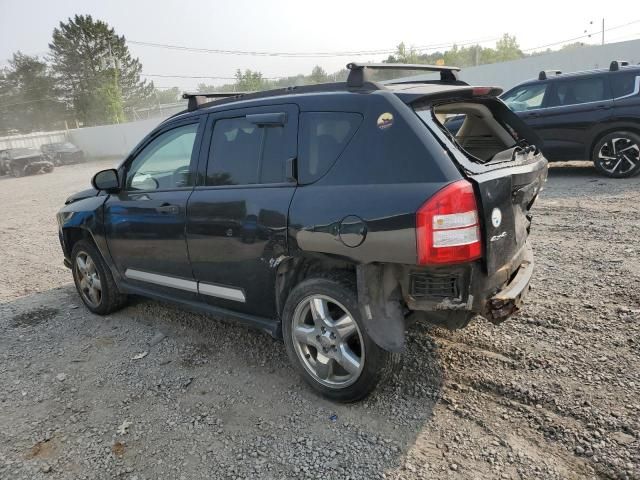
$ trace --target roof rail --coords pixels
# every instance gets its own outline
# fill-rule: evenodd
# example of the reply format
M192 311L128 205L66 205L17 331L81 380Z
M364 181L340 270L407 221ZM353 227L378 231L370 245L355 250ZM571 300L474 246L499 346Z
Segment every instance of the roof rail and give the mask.
M621 67L628 66L629 62L625 60L615 60L610 63L609 71L618 71Z
M194 111L198 109L200 105L210 102L206 99L225 98L239 98L243 96L255 92L230 92L226 93L220 92L215 93L183 93L182 98L187 99L188 101L188 111Z
M558 75L562 74L562 71L558 70L547 70L545 71L540 71L538 78L538 80L547 80L548 76L553 75Z
M440 80L443 82L456 82L458 78L457 72L461 71L459 67L442 66L418 64L384 63L361 63L351 62L345 67L350 70L347 81L348 88L362 88L364 84L371 81L367 74L367 70L418 70L436 72L440 72Z

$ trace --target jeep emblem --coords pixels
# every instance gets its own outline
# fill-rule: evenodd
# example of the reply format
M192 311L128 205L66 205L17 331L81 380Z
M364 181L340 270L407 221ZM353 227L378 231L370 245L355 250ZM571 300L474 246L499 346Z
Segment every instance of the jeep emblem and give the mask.
M500 209L496 208L495 207L492 211L491 216L491 221L494 228L498 228L501 224L502 219L502 215Z

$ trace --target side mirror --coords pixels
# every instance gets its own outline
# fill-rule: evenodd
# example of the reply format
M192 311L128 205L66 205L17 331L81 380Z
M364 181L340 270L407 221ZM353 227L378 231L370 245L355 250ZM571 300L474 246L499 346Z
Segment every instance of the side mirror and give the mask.
M108 169L96 173L92 179L91 183L93 187L97 190L102 190L108 192L116 192L120 190L120 186L119 181L118 174L117 170L113 169Z

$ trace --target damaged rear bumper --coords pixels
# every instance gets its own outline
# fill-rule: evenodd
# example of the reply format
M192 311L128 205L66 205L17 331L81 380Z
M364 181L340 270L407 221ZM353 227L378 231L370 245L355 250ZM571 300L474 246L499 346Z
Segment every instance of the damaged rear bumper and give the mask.
M434 267L418 267L410 265L386 264L367 264L357 266L358 297L365 328L376 344L388 351L401 351L404 346L404 333L407 325L417 321L425 321L453 330L463 328L476 316L480 315L494 323L501 323L519 310L529 291L534 265L532 248L527 242L510 263L491 275L487 275L480 262L452 266Z
M505 320L519 310L527 295L530 289L530 281L533 273L534 265L533 253L531 248L528 244L525 250L525 254L521 264L507 285L487 301L483 315L487 319L495 323L499 323Z
M401 281L406 305L412 312L410 320L426 320L453 329L464 328L474 316L479 315L496 324L503 322L520 309L529 291L534 267L533 251L528 241L510 263L491 275L486 274L479 261L471 264L433 269L414 270L403 273ZM431 288L416 288L424 284ZM423 279L419 283L416 278Z

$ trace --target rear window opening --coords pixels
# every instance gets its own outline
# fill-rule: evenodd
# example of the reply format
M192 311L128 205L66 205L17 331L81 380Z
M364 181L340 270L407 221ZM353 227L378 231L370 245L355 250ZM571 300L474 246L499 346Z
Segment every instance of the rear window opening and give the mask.
M498 119L487 105L479 102L456 102L437 105L417 110L418 116L431 115L441 128L458 147L473 161L480 163L511 161L520 153L528 153L528 143L522 139L512 127Z

